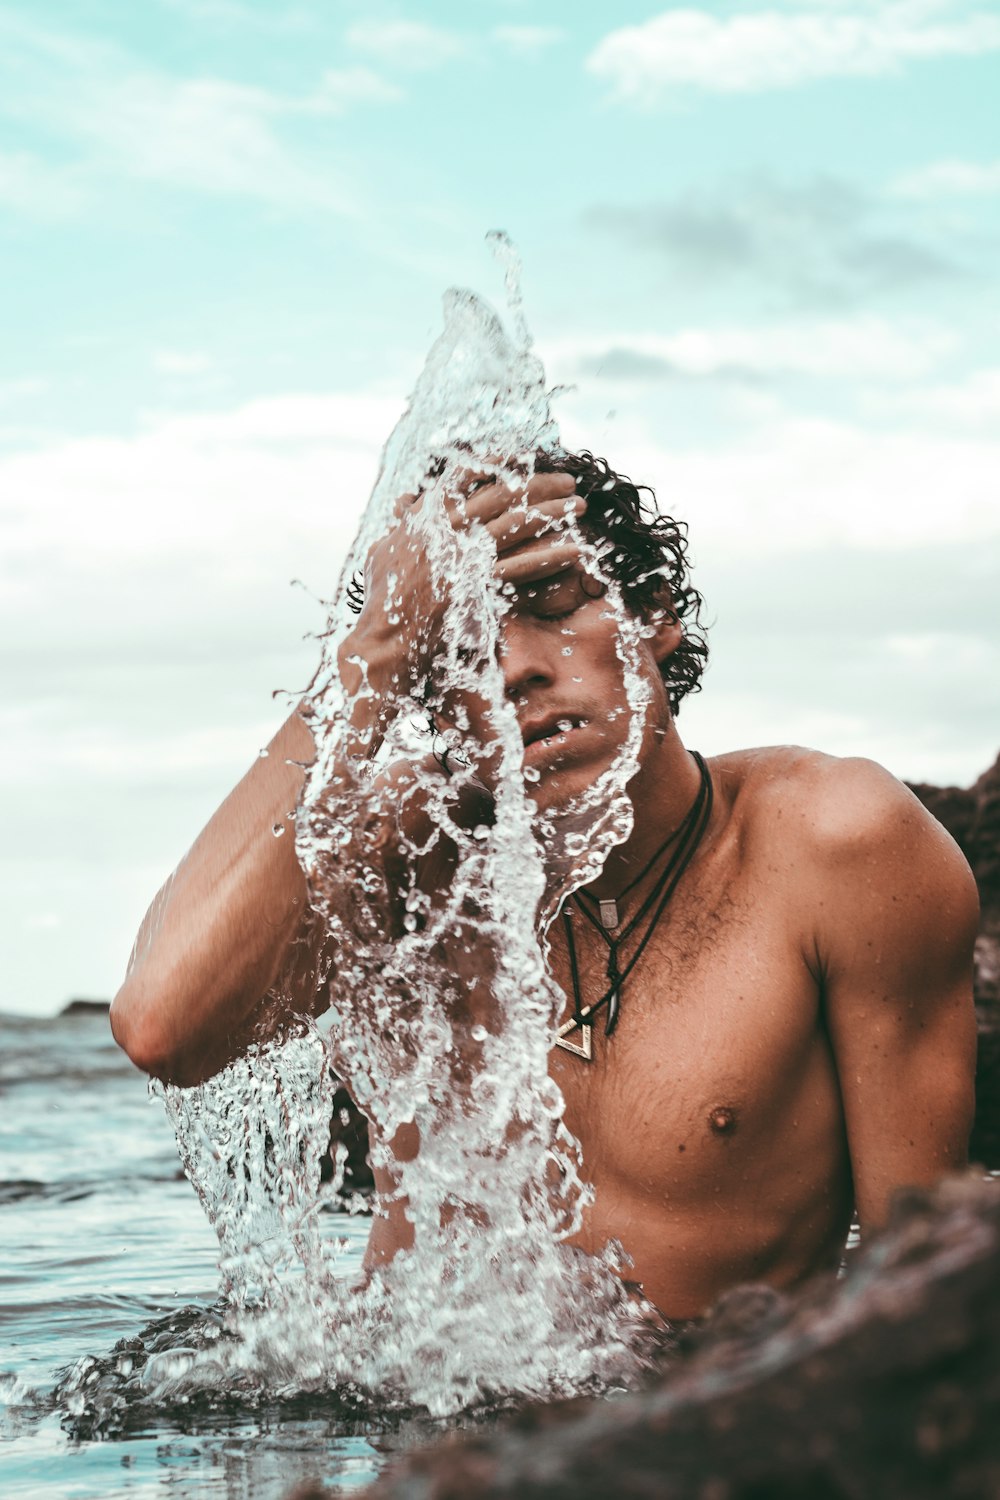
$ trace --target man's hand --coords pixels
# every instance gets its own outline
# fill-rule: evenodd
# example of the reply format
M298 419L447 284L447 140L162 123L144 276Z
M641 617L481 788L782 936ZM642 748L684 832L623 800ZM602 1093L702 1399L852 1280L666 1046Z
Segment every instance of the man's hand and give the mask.
M425 495L402 495L396 506L397 525L371 548L365 566L365 602L357 625L340 648L341 679L352 693L365 681L378 697L407 696L425 677L440 646L441 629L448 597L434 589L426 556L411 521L425 502ZM479 525L489 533L497 552L496 577L500 583L517 587L542 582L572 566L579 558L579 545L567 532L568 524L585 510L585 500L576 496L573 476L557 473L537 473L523 487L513 488L491 474L469 470L459 474L444 499L445 512L456 531Z

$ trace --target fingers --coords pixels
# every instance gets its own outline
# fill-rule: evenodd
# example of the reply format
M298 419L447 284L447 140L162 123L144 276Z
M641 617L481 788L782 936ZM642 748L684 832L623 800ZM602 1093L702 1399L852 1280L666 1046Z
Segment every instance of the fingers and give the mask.
M543 535L564 530L571 521L579 518L586 506L582 498L561 497L557 499L539 502L526 509L515 507L509 509L494 521L485 524L493 537L500 556Z
M518 586L542 581L575 565L581 556L577 542L562 540L540 541L516 551L508 553L499 559L495 572L500 582Z
M487 523L497 520L508 510L519 509L523 512L544 502L568 498L575 493L575 481L571 475L547 473L534 475L523 488L513 489L495 475L480 471L466 471L457 477L455 485L445 504L454 523L475 520Z

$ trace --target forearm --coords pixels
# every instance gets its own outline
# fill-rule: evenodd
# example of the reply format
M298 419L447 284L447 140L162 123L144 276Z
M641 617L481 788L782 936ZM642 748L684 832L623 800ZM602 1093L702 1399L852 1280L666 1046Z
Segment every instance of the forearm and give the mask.
M309 911L306 880L296 854L293 815L316 747L309 729L297 713L290 716L262 756L224 802L154 900L139 931L124 984L113 1002L110 1021L117 1041L139 1067L156 1076L187 1086L222 1069L262 1031L273 1029L276 1014L315 1011L321 984L322 936ZM389 645L356 631L342 650L340 663L351 704L346 735L332 773L348 782L358 761L377 753L391 704L351 657L372 657L378 682L391 680L394 668Z
M296 713L286 722L262 756L227 798L153 902L138 934L125 982L113 1003L111 1017L115 1037L138 1066L153 1074L182 1083L194 1082L216 1071L247 1043L247 1032L267 992L289 964L292 944L303 932L307 906L306 883L296 856L292 816L314 748L310 731Z

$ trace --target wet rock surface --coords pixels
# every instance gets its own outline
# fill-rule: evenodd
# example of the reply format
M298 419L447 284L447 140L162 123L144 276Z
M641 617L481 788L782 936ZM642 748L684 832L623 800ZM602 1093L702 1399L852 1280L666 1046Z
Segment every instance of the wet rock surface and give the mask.
M988 1497L1000 1491L1000 1184L971 1174L899 1202L888 1231L857 1252L844 1280L816 1285L796 1299L762 1288L741 1288L722 1301L712 1317L651 1388L619 1399L531 1408L500 1430L472 1438L457 1438L408 1456L366 1493L370 1500L456 1500L462 1497L660 1497L665 1500L856 1500L869 1497Z

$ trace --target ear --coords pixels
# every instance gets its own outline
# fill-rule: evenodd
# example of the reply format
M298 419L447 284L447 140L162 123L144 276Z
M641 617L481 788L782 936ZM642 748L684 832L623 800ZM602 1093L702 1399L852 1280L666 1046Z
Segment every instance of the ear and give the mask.
M683 638L683 628L674 608L669 589L664 582L658 590L655 604L648 614L647 622L656 632L647 638L654 657L660 667L676 651Z

